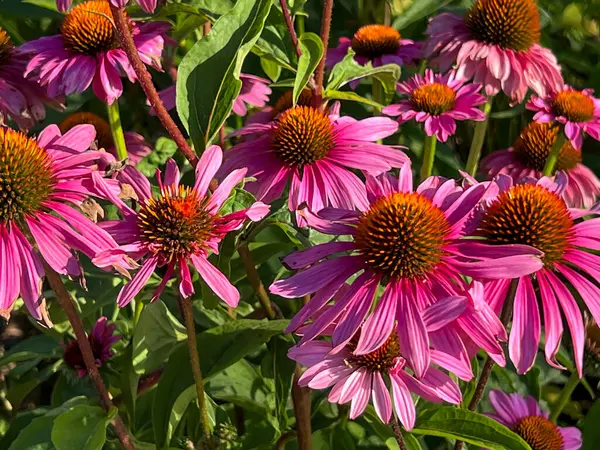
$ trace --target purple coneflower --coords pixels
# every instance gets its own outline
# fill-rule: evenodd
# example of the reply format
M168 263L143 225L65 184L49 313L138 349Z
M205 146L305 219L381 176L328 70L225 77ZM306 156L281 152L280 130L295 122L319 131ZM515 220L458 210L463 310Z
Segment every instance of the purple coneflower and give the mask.
M64 18L60 28L60 34L42 38L28 42L19 48L19 52L24 53L30 58L25 75L34 74L41 85L47 87L48 95L52 97L83 92L92 84L92 88L97 97L110 105L122 94L123 88L121 77L126 76L131 82L135 82L136 76L126 54L121 48L115 31L109 4L107 0L89 0L74 7ZM164 35L171 25L164 22L153 22L145 23L129 20L129 24L136 47L143 62L158 70L162 70L160 60L165 42Z

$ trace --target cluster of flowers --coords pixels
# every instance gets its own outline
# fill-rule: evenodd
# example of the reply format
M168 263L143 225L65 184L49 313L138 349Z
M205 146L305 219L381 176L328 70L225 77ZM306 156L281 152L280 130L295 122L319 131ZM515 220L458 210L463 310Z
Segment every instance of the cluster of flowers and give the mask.
M583 134L600 140L600 104L590 90L579 91L564 85L555 56L541 45L538 9L533 0L477 0L464 17L446 13L431 19L424 44L402 39L397 31L381 25L367 25L326 55L329 68L341 60L351 47L358 64L407 64L426 57L440 72L428 70L397 86L405 99L382 110L386 115L359 120L341 115L338 103L323 109L312 106L311 91L304 91L295 106L289 93L267 108L270 92L267 81L247 74L233 112L245 116L248 105L262 108L232 135L240 138L230 150L209 146L195 167L195 185L180 185L180 170L172 159L157 176L157 191L133 165L151 150L140 135L126 134L130 161L118 169L109 125L100 118L84 112L45 129L35 138L9 128L0 128L0 309L9 310L19 296L37 320L46 318L41 289L45 269L73 277L83 277L76 251L88 256L99 268L116 270L130 279L117 296L118 306L126 306L141 290L158 267L167 267L152 299L158 299L170 278L178 277L180 294L186 299L194 293L190 264L227 306L236 307L240 298L236 287L207 260L227 233L267 216L270 203L286 194L298 225L335 237L331 242L293 253L282 262L297 274L272 284L271 293L287 298L312 297L287 328L302 337L289 356L307 367L299 382L316 390L331 387L329 402L350 403L350 418L360 416L371 398L380 420L389 422L393 407L406 430L414 427L416 412L411 392L430 401L461 403L461 390L448 372L465 381L472 379L471 357L481 348L499 365L506 365L502 343L508 341L509 356L520 375L532 368L542 333L540 306L543 311L546 359L551 366L564 368L556 359L563 334L563 314L569 327L577 372L583 373L584 325L575 290L596 320L600 322L600 256L600 223L594 203L600 191L600 181L580 162ZM0 112L25 129L44 116L44 104L60 105L64 96L91 88L106 104L116 102L123 90L121 75L134 82L137 78L114 32L108 0L89 0L68 11L58 33L14 48L5 32L0 30ZM526 106L536 114L511 148L493 153L482 164L488 180L481 182L463 173L460 180L431 176L414 187L411 161L400 148L376 142L396 133L400 124L412 120L423 123L426 134L444 142L456 132L456 121L485 121L480 105L503 91L515 103L523 102L529 89L534 91ZM574 430L555 428L533 402L495 392L491 397L500 421L525 436L540 428L564 450L578 449L581 436ZM161 22L143 23L127 19L142 61L158 70L169 25ZM118 206L123 220L94 222L75 208L90 196L107 200ZM247 177L255 179L245 186L259 200L246 209L226 214L219 213L230 192ZM554 174L541 176L547 159L562 133L567 136ZM498 317L503 309L513 314L510 336ZM98 364L110 356L110 344L99 344ZM97 341L114 339L102 320ZM174 106L174 88L162 93L166 106ZM132 207L123 197L125 184L136 201ZM155 10L155 0L139 2L146 11ZM60 1L60 9L68 10L70 2Z

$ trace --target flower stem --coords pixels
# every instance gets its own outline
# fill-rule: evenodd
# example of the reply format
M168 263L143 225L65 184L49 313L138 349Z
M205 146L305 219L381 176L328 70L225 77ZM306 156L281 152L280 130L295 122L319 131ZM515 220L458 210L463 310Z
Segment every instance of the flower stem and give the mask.
M299 365L297 363L295 370L292 387L292 397L297 430L298 448L300 450L312 450L311 410L311 401L310 388L299 386L298 381L302 373Z
M424 140L423 160L420 175L420 180L423 181L431 176L434 164L437 139L435 135L433 136L426 136Z
M152 82L152 77L141 60L128 25L127 19L124 14L124 9L116 7L111 4L110 6L117 32L122 48L126 54L133 68L137 78L151 105L154 109L160 121L176 144L194 168L199 160L194 152L164 106Z
M206 404L204 382L201 370L197 345L195 326L193 314L193 307L191 299L186 299L179 296L179 302L180 308L183 314L187 332L187 340L191 366L195 383L199 410L200 410L200 424L204 437L204 441L210 448L214 448L207 410Z
M322 17L321 30L321 38L324 50L323 55L316 70L315 80L316 86L313 101L313 106L320 107L322 103L322 97L324 77L325 65L329 39L330 33L332 13L334 0L325 0Z
M472 411L476 410L483 396L484 391L494 366L494 361L488 355L488 357L482 369L479 380L472 398L469 404L468 409ZM513 279L510 286L508 293L501 312L500 319L502 324L506 328L512 316L514 300L518 284L518 279ZM460 450L463 448L464 442L459 440L455 445L455 450Z
M558 399L552 408L551 412L549 416L549 420L555 424L560 414L569 401L574 390L578 385L580 380L577 372L573 372L564 387Z
M299 59L302 53L298 43L298 39L296 33L286 0L280 0L281 7L288 31L290 33L290 37L296 53L296 54Z
M552 147L545 164L543 171L543 176L550 176L553 174L560 155L560 151L562 148L566 140L566 138L563 132L559 132L555 142Z
M489 119L489 114L492 108L493 96L490 96L484 106L485 119L476 124L473 138L466 166L466 170L470 175L475 176L477 172L479 161L481 157L481 153L487 128Z
M407 450L407 448L402 435L401 429L399 425L396 417L392 414L392 417L390 421L390 425L394 433L396 441L397 441L398 445L401 450Z
M260 303L265 312L266 316L271 320L275 319L277 315L271 304L271 301L267 292L261 280L252 257L247 243L242 243L238 249L239 254L247 274L248 279L257 295Z
M66 314L75 334L87 371L89 377L99 394L102 407L108 413L114 406L107 388L102 379L98 370L90 343L84 329L83 323L70 295L66 289L59 274L52 269L45 261L43 261L46 277L51 287L54 291L58 302ZM136 450L128 430L118 414L112 419L112 424L115 432L124 449L129 450Z
M108 119L118 159L122 161L128 158L128 156L125 139L120 117L120 112L117 98L115 101L111 104L107 104Z

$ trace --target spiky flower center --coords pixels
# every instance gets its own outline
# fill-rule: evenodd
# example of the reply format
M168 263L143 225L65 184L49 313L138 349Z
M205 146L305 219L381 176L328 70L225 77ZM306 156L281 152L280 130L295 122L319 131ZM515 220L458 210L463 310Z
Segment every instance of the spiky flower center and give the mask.
M563 450L563 439L558 427L545 417L539 416L527 416L519 421L514 428L514 432L520 436L531 446L532 450Z
M333 126L328 116L319 109L305 106L297 106L284 111L276 120L276 125L272 137L272 148L276 155L288 165L300 167L311 164L324 158L334 145L333 136Z
M385 55L396 53L400 46L400 42L401 37L398 31L389 26L374 24L361 27L355 34L352 40L351 47L355 51L356 55L366 57L371 59Z
M110 126L107 121L94 113L86 112L80 112L70 115L59 124L59 128L63 134L78 125L87 124L93 125L96 131L96 139L98 143L98 148L102 148L106 149L114 147Z
M544 169L547 159L559 133L559 126L552 124L532 122L525 127L513 145L513 150L516 157L521 163L530 168L540 171ZM581 151L574 148L568 139L561 149L559 154L559 158L556 165L556 170L566 170L574 168L577 164L581 162Z
M7 32L0 26L0 64L6 63L10 59L10 55L14 47L10 38Z
M525 51L540 41L540 26L538 9L534 0L477 0L468 12L465 18L465 22L475 39L489 44L496 45L502 48L518 51Z
M430 114L436 116L448 111L454 107L456 96L455 91L447 85L439 83L433 83L420 86L411 93L410 99L416 109Z
M451 228L443 212L428 199L417 193L402 193L398 192L376 200L367 212L361 216L356 232L355 241L360 252L371 269L388 277L415 278L426 276L440 261L444 253L443 247Z
M362 355L353 355L346 360L346 364L355 367L363 367L372 372L386 372L395 365L395 361L400 355L400 347L397 335L394 331L389 337L384 344L372 352ZM353 354L358 344L358 336L355 336L348 344L346 348Z
M590 120L594 117L594 104L593 100L582 92L573 90L567 90L557 93L552 102L553 109L557 115L565 117L568 120L572 122L586 122Z
M287 110L293 107L293 90L288 90L283 94L279 97L272 111L272 116L275 117ZM312 103L312 94L310 89L305 89L301 92L297 102L297 106L305 106L309 107Z
M66 48L75 52L86 55L94 55L101 51L105 51L119 47L119 42L113 27L113 18L108 1L104 0L90 0L74 7L66 16L61 26L60 31L64 39Z
M39 146L35 140L28 137L24 134L8 128L0 128L0 223L6 223L22 219L26 215L31 214L38 210L43 202L48 199L54 189L56 182L51 158L45 150Z
M545 253L543 259L545 264L550 266L554 263L562 259L565 251L569 246L569 240L573 233L573 222L565 202L555 193L542 186L530 184L516 185L499 195L486 211L480 225L482 233L491 243L500 244L520 244L529 245Z
M143 202L138 214L137 223L142 239L158 254L170 261L181 256L189 256L207 248L208 241L214 234L216 216L208 212L206 208L206 200L199 197L196 191L189 187L180 186L176 189L168 185L162 190L161 195L150 198Z

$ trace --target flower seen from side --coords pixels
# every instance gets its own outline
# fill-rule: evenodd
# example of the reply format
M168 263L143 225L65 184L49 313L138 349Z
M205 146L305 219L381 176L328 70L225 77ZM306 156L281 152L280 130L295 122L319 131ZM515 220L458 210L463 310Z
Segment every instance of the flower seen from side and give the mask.
M0 276L4 286L0 291L0 309L9 309L17 298L21 297L34 318L43 321L44 305L42 297L42 281L44 277L43 261L60 274L75 277L83 276L76 252L80 252L93 259L99 252L118 247L110 235L74 208L90 195L100 195L93 182L93 174L99 175L95 169L96 161L107 156L104 152L88 151L95 138L94 128L89 125L76 126L63 135L55 124L43 129L36 140L9 128L0 128L0 240ZM113 264L120 264L121 260L115 260Z
M485 114L477 107L486 101L484 96L479 93L481 86L477 84L467 84L462 80L456 78L455 73L451 71L444 75L436 74L428 68L423 76L416 75L406 82L398 84L398 92L406 96L406 100L388 106L383 109L383 113L393 116L398 116L398 122L401 124L412 119L418 122L423 122L425 131L428 136L435 136L439 141L444 142L456 132L456 120L471 120L480 121L485 119Z
M540 45L540 25L538 8L535 0L476 0L464 17L449 13L443 13L431 19L426 32L428 39L424 45L424 54L440 67L440 71L444 72L455 66L458 78L471 79L483 86L486 95L494 95L502 91L515 103L522 103L529 87L542 96L560 88L563 82L558 63L552 52Z
M582 217L596 214L590 210L569 209L561 196L565 188L566 178L560 171L554 182L545 176L536 183L532 181L514 185L509 177L502 177L500 193L489 204L481 219L479 232L489 243L501 245L528 245L543 252L543 267L531 274L519 277L514 300L512 325L509 338L509 355L519 374L526 373L534 364L540 340L541 328L540 307L543 311L545 340L545 354L547 362L555 368L565 369L556 359L563 334L563 314L569 328L577 371L582 375L585 333L581 310L571 291L577 292L596 320L600 319L600 288L597 281L600 277L600 257L593 252L600 249L599 229L600 217L582 221ZM486 297L493 308L499 313L506 299L511 279L500 279L486 283Z
M127 254L133 259L140 262L141 266L131 281L118 293L117 302L120 307L127 305L140 291L158 267L166 266L162 282L154 293L153 300L159 297L167 282L174 276L179 278L179 292L185 299L194 293L189 264L193 266L200 276L215 293L231 307L238 306L239 292L224 275L207 260L210 253L218 253L218 245L227 233L241 228L247 219L258 221L268 213L269 207L259 202L253 204L247 209L225 214L220 213L221 208L236 185L242 182L246 173L245 169L233 170L213 193L208 192L209 185L221 165L222 151L218 146L211 146L203 154L196 168L196 180L193 187L180 185L180 171L173 160L168 161L164 176L158 176L160 190L159 194L152 194L149 182L131 166L126 168L126 174L132 177L131 186L135 189L139 202L139 209L135 211L114 195L112 201L119 206L124 217L122 221L111 221L102 223L103 228L111 233L122 247L116 250L111 250L99 255L93 262L102 267L111 265L114 258Z
M463 188L454 180L432 177L413 190L411 167L407 162L401 169L399 179L384 175L367 179L368 205L358 211L339 208L326 208L315 214L308 210L301 211L309 225L319 232L344 237L340 239L289 255L282 261L289 269L302 269L290 278L276 281L271 287L271 292L287 298L295 298L314 293L313 298L293 319L287 330L294 330L316 313L326 307L327 303L354 273L358 275L335 304L311 323L303 334L301 343L310 341L337 320L331 339L335 347L346 345L362 324L362 330L355 353L364 354L371 352L388 339L392 333L397 334L403 355L418 377L422 377L432 361L466 379L473 377L465 342L474 341L478 347L483 348L500 364L505 363L499 342L504 336L502 326L485 302L474 302L482 296L480 292L470 292L462 275L478 278L512 277L533 272L541 268L540 252L525 246L506 246L501 249L491 248L480 241L461 239L472 225L479 203L495 186L491 184L476 184ZM374 310L370 312L379 285L383 292ZM481 329L482 320L495 324ZM428 315L425 311L431 305L436 306ZM444 311L443 315L430 313L434 311Z
M376 117L359 120L327 114L318 109L306 106L297 106L280 113L274 121L264 124L258 123L250 124L235 134L245 136L244 141L237 144L225 153L226 158L220 174L228 174L231 170L248 167L248 176L256 178L256 182L247 184L248 189L260 200L270 202L280 197L286 185L290 184L288 206L291 211L297 211L304 202L314 211L330 206L349 209L367 206L367 200L364 184L352 169L375 174L387 171L393 167L400 167L407 159L406 155L397 148L374 142L391 135L399 126L390 118ZM304 225L304 219L299 216L299 224Z
M558 122L564 125L564 133L575 149L581 149L584 134L588 134L594 139L600 141L600 100L594 97L592 89L576 90L566 84L562 89L541 97L533 95L527 104L527 109L535 111L534 121L541 123L547 123Z
M104 363L112 357L114 353L111 348L113 344L119 341L120 335L113 335L116 328L116 324L109 324L106 317L100 317L93 326L88 336L88 340L90 344L97 367L101 367ZM79 377L82 378L87 374L87 371L81 350L76 340L71 340L64 345L64 359L66 364L77 371Z
M549 421L547 413L543 411L533 397L529 396L524 399L519 393L507 394L498 390L492 390L488 396L494 409L493 413L487 415L506 426L528 443L532 450L580 450L582 443L581 431L575 427L560 427Z
M19 52L29 58L25 75L32 75L41 85L46 87L49 96L53 97L83 92L91 85L94 92L99 99L110 105L121 96L123 89L121 77L126 76L131 83L136 81L135 73L125 53L121 48L112 20L112 14L107 0L89 0L74 7L66 15L61 25L59 34L40 38L26 43L19 48ZM165 22L152 22L144 23L128 19L134 42L143 62L157 70L162 70L160 62L165 42L165 34L171 25Z

